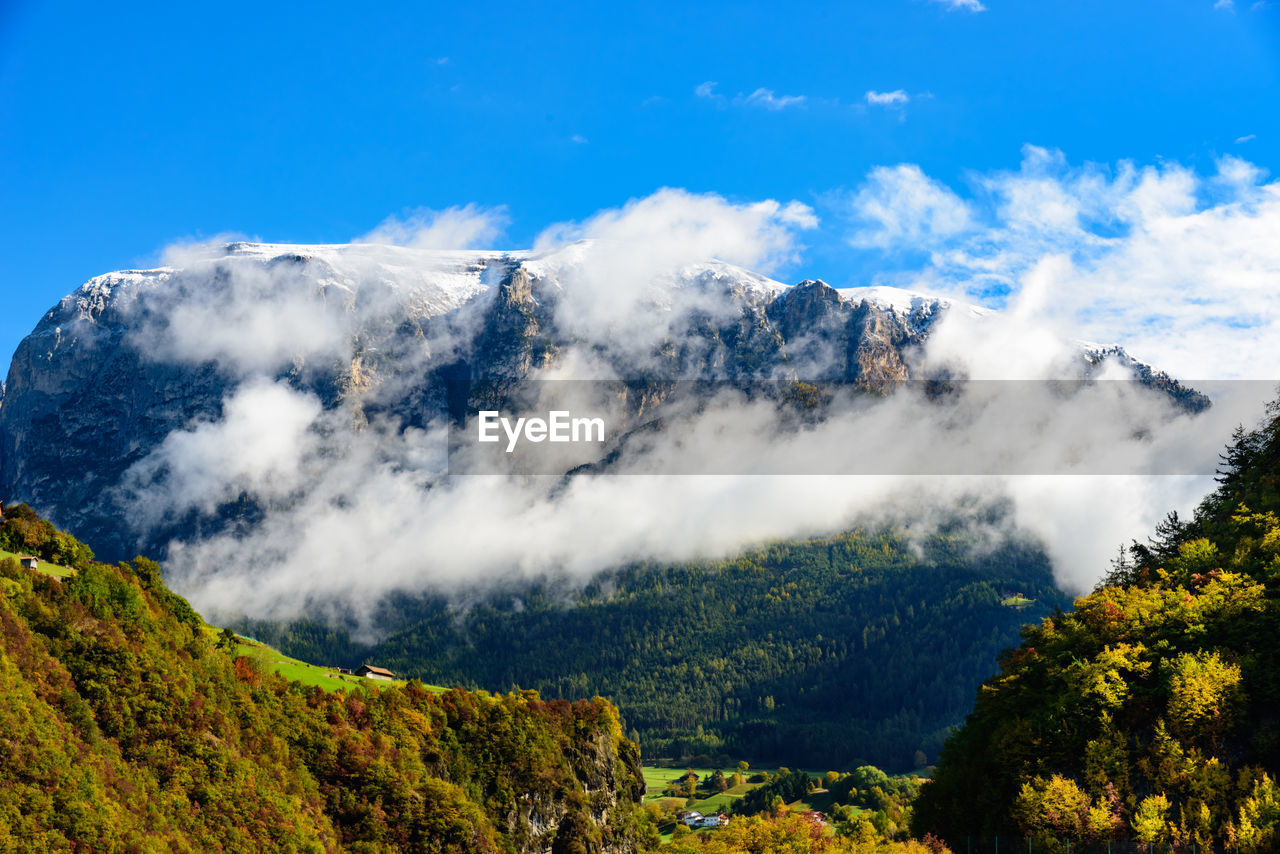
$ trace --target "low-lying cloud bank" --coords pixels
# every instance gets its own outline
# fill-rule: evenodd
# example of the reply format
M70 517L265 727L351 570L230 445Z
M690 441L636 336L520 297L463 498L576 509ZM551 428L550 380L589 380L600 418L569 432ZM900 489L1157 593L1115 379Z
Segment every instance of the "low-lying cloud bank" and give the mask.
M1035 536L1047 545L1063 587L1079 590L1095 582L1119 544L1146 531L1171 508L1191 508L1211 481L1203 475L1099 474L1099 453L1113 454L1122 471L1158 466L1166 453L1213 462L1223 436L1238 422L1222 404L1200 416L1174 415L1159 398L1141 401L1129 414L1151 416L1159 435L1141 438L1115 424L1080 424L1069 403L1039 411L1041 429L1021 434L990 420L998 411L980 411L975 421L951 426L928 420L930 404L883 401L859 416L836 416L809 432L781 433L773 406L713 405L644 439L611 473L571 476L443 475L444 427L431 431L330 431L333 415L313 421L313 433L329 436L324 444L309 435L257 468L243 466L244 458L278 446L261 438L242 445L246 404L276 395L286 425L294 413L315 411L315 400L279 386L250 386L228 402L229 417L218 425L197 427L159 452L178 453L179 483L191 492L161 491L172 508L212 508L241 489L251 491L270 508L263 523L247 536L228 535L173 547L169 562L202 606L234 612L249 603L257 616L287 617L335 600L358 609L372 609L380 595L390 590L464 592L473 585L550 573L584 582L602 569L641 559L667 561L723 556L770 539L819 535L854 524L909 524L919 533L960 505L1007 503L1013 510L998 526L986 521L985 537ZM994 459L1005 452L1031 464L1060 467L1061 474L984 476L917 474L930 439L945 435L952 450ZM866 475L775 474L673 474L714 464L758 464L765 457L781 472L835 469L867 459L891 473ZM220 454L226 458L227 483L200 479ZM846 458L820 456L843 447Z
M1135 394L1119 420L1093 421L1079 399L1049 396L1016 418L976 394L965 409L932 406L905 395L850 403L814 426L779 420L777 406L724 398L635 443L608 473L555 477L448 474L446 419L406 427L402 412L360 402L414 392L407 378L457 357L504 276L516 262L556 283L548 309L573 344L530 372L531 379L616 378L619 353L641 364L707 318L729 319L742 308L706 283L726 277L769 298L777 284L728 265L769 273L801 257L803 236L823 227L814 210L796 202L733 203L719 197L666 190L582 221L548 228L531 254L415 253L411 248L492 239L504 214L468 207L386 223L368 239L407 245L353 247L328 276L292 263L220 266L218 250L188 248L180 260L191 270L208 263L212 278L187 277L144 328L162 361L217 365L230 379L220 418L176 431L130 471L120 493L144 527L190 512L206 513L248 494L264 515L251 531L172 544L168 561L178 587L208 612L284 619L338 603L368 615L388 591L459 591L497 580L560 573L580 580L622 562L722 556L766 540L817 535L860 522L928 524L941 510L970 500L1011 502L1007 521L990 536L1031 535L1045 541L1063 588L1081 591L1102 575L1118 544L1145 535L1168 510L1188 511L1213 483L1203 475L1166 475L1169 460L1212 461L1236 424L1258 419L1269 385L1230 383L1206 387L1216 406L1193 418L1157 394ZM877 282L999 305L1005 310L979 318L954 309L933 327L917 359L974 379L1039 380L1077 376L1082 363L1076 338L1118 343L1153 365L1189 380L1271 379L1280 342L1280 187L1248 164L1227 157L1209 177L1178 166L1072 167L1057 153L1029 148L1020 171L972 176L966 198L910 165L872 171L863 187L844 197L858 227L850 242L909 268ZM913 466L946 434L949 452L1044 463L1057 474L950 476ZM730 460L774 460L779 474L680 474L714 455ZM341 371L347 391L325 404L305 379L310 372ZM394 376L371 366L389 328L400 334ZM845 471L860 458L885 462L875 475L813 474ZM1127 368L1117 360L1102 376L1127 379Z

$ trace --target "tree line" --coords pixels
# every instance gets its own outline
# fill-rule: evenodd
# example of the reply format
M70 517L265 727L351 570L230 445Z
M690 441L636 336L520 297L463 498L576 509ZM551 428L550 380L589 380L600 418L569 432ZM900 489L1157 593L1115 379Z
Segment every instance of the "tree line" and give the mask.
M978 685L993 672L999 651L1016 643L1021 626L1069 602L1054 586L1045 555L1033 545L1011 542L986 550L961 526L930 534L922 543L892 530L856 531L809 541L778 543L726 560L624 567L579 590L549 579L490 592L463 611L444 598L400 596L383 604L389 636L371 647L353 642L348 629L305 621L285 625L244 622L238 628L305 660L347 665L373 659L430 683L464 685L498 692L528 686L549 697L605 696L618 705L647 758L705 758L713 766L744 758L753 762L850 767L869 763L899 771L935 759L950 730L965 718ZM1001 604L1014 591L1033 601L1025 610Z
M1119 554L1104 582L1071 611L1056 613L1025 632L1021 645L1003 657L1000 672L984 685L972 715L943 751L936 778L922 793L916 805L915 830L935 832L958 846L967 836L1018 835L1048 846L1055 839L1100 847L1119 841L1166 849L1269 851L1280 845L1280 547L1280 411L1274 404L1262 427L1238 431L1223 458L1216 487L1188 521L1171 513L1147 543L1133 543Z

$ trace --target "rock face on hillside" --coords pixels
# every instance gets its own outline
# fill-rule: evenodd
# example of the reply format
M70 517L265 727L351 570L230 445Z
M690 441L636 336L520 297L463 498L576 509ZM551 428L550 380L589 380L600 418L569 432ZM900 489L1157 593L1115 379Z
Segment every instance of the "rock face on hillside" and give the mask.
M161 556L172 537L188 538L252 524L264 511L252 489L180 507L181 513L150 513L145 498L130 494L131 474L177 431L191 431L224 417L228 396L256 378L304 392L333 416L325 430L424 429L460 406L453 388L494 393L549 369L649 383L637 398L643 408L662 402L668 381L831 380L882 393L915 376L919 348L938 318L955 309L979 315L986 310L885 288L836 290L817 280L790 287L726 263L706 262L659 274L652 285L617 284L630 272L599 264L591 244L575 244L554 252L435 252L366 245L307 247L239 243L157 270L117 272L94 278L50 310L16 350L0 402L0 500L25 501L93 543L106 558L126 558L142 550ZM224 460L191 461L195 477L216 475ZM167 475L163 459L149 470L153 479Z
M573 839L588 843L594 841L610 854L633 854L638 851L637 842L626 826L625 817L644 798L645 788L639 753L634 744L598 731L593 738L583 736L574 746L570 760L581 797L575 800L558 791L531 792L517 807L507 813L504 833L526 853L551 854L574 850L570 844Z

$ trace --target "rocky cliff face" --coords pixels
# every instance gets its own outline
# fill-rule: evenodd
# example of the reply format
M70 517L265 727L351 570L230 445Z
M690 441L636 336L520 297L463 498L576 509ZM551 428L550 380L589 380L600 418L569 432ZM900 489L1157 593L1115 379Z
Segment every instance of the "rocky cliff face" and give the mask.
M170 539L205 535L254 524L264 509L253 487L182 505L175 512L148 514L128 490L141 461L152 459L149 477L162 482L172 462L153 458L170 437L225 418L229 395L257 379L309 394L328 415L327 432L427 428L478 394L500 395L520 380L538 376L613 377L640 383L635 405L647 410L663 402L674 380L843 382L884 394L918 373L919 351L938 318L956 310L980 313L984 310L883 288L838 291L817 280L789 287L728 264L709 262L657 273L640 291L612 287L617 271L594 264L591 245L577 244L553 253L430 252L362 245L314 247L232 244L176 266L98 276L54 307L16 350L0 404L0 499L28 502L95 545L107 559L129 557L141 550L161 555ZM216 477L220 460L186 462L189 477Z
M568 756L577 784L576 790L568 797L562 792L533 792L506 816L505 833L522 851L541 854L557 854L579 850L598 850L612 854L633 854L639 849L631 814L646 794L638 749L632 742L622 739L620 733L597 732L594 737L582 737Z
M131 335L131 317L104 290L87 287L58 304L19 345L11 364L0 411L0 494L25 497L66 528L76 530L110 557L133 557L136 538L126 519L110 519L111 496L129 465L162 441L177 426L218 415L225 381L212 364L196 366L153 362L145 357L145 346Z

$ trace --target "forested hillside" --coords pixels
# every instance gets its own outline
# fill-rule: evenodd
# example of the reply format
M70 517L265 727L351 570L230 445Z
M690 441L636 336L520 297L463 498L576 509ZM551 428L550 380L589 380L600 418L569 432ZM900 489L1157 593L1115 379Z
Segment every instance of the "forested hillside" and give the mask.
M1000 673L982 687L974 713L944 751L935 781L923 790L914 815L916 832L933 831L962 845L965 837L1001 833L1102 843L1115 838L1252 852L1280 848L1280 547L1280 405L1273 405L1266 426L1238 434L1225 458L1217 490L1203 501L1190 523L1171 515L1148 544L1136 544L1116 563L1105 586L1025 633L1022 645L1004 658Z
M329 693L268 675L221 640L182 599L165 589L156 563L142 559L112 567L94 563L80 545L21 507L6 509L0 544L28 550L60 541L79 571L62 581L0 559L0 851L422 851L427 852L634 851L643 840L637 803L643 791L635 745L623 738L616 710L603 700L545 702L531 691L499 696L455 690L433 695L419 684Z
M444 600L396 600L387 607L399 629L372 649L353 644L346 633L306 622L286 627L246 623L242 629L304 659L332 664L377 659L399 672L442 684L464 684L502 692L521 685L553 697L605 696L617 704L646 757L722 756L805 766L846 767L869 763L900 771L934 760L950 729L968 713L976 687L993 672L999 652L1017 642L1019 628L1070 601L1053 587L1046 559L1036 548L1009 544L985 553L960 530L930 536L922 553L899 532L855 532L818 540L778 544L727 560L672 566L636 566L603 577L583 591L569 591L547 584L498 592L461 613ZM1024 597L1002 605L1015 592Z

